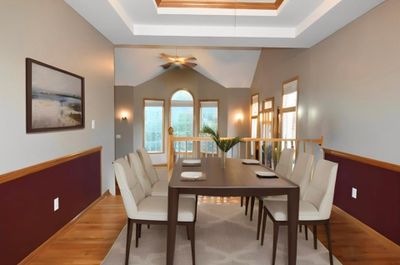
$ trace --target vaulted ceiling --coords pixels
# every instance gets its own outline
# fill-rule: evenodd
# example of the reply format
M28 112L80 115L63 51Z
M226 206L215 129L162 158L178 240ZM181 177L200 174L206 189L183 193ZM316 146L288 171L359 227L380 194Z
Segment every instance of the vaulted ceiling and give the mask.
M198 60L195 70L226 87L250 87L260 52L261 47L277 47L306 48L312 46L379 4L385 0L83 0L64 0L108 39L116 45L115 59L116 85L138 85L164 72L160 65L164 62L159 59L160 52L183 56L195 56Z
M136 86L153 78L166 71L160 65L166 62L160 58L160 53L183 56L193 56L197 58L197 65L194 69L208 78L228 88L250 88L257 65L260 54L260 49L244 49L199 48L175 48L153 47L117 47L115 50L115 81L116 85L125 85Z

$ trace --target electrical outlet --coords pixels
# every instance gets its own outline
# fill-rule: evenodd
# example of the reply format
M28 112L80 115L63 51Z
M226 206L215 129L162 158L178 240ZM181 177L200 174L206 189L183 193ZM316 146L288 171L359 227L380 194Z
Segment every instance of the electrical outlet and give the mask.
M59 208L59 197L58 197L54 199L54 212L58 210Z
M357 188L354 188L353 186L352 191L352 195L351 193L352 198L357 199Z

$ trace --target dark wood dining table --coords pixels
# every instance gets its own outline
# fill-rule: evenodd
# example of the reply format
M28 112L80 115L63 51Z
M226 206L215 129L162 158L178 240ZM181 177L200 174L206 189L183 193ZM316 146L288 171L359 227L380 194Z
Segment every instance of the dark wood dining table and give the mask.
M255 171L260 170L268 170L260 165L244 165L240 159L233 159L227 158L223 168L220 158L210 157L207 158L201 158L201 166L183 166L180 158L175 165L173 171L169 184L168 195L168 225L166 265L173 265L174 259L178 206L179 194L190 194L212 196L255 196L288 195L287 205L288 209L288 265L296 265L297 249L297 229L299 205L299 186L282 177L269 179L257 177ZM181 175L185 171L201 171L206 176L205 180L192 181L182 180Z

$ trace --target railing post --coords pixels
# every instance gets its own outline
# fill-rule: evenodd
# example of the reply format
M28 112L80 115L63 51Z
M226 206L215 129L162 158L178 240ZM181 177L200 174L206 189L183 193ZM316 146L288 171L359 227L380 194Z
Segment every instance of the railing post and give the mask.
M171 127L169 127L168 132L168 152L167 163L168 173L173 168L175 161L175 160L174 141L173 136L174 129Z
M248 149L249 142L247 140L245 143L245 159L248 159L249 149L248 151L249 147Z

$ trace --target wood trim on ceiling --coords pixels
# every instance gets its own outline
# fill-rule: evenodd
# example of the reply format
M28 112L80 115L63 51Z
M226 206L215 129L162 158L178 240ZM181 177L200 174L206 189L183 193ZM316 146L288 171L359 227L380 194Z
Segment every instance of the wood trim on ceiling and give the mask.
M159 8L210 8L233 9L247 9L270 10L278 10L282 4L284 0L277 0L272 3L249 2L233 1L220 1L216 0L212 1L204 0L154 0Z
M347 159L359 162L378 167L392 171L399 172L400 172L400 165L390 163L365 157L360 156L343 152L325 148L323 148L325 154L327 154Z
M1 184L20 178L30 174L32 174L46 169L75 159L81 157L89 155L94 153L99 152L103 149L99 146L94 148L86 150L81 152L68 155L31 166L14 171L0 175L0 184Z

